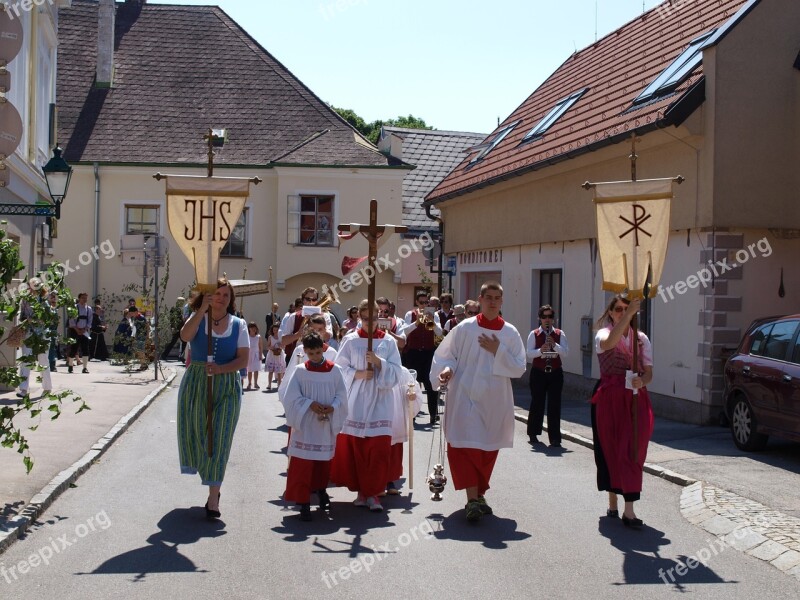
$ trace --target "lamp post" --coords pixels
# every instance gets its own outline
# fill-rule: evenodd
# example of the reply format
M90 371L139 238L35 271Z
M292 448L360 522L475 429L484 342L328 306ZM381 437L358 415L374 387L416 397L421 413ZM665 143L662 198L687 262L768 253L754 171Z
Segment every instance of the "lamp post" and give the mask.
M42 169L45 177L49 193L54 203L55 209L55 218L60 220L60 212L61 204L64 200L67 193L73 170L71 166L62 158L62 149L58 146L53 149L53 156Z
M40 216L60 219L60 209L67 193L73 169L62 157L62 149L56 146L53 150L53 156L42 169L53 205L31 204L26 203L8 204L0 204L0 215Z

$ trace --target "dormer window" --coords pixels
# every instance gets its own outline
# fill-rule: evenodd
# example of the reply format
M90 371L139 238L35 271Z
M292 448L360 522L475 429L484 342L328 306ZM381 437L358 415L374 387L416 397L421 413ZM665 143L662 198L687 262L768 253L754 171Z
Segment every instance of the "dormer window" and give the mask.
M520 121L516 121L508 125L495 134L491 141L479 145L472 148L473 151L477 151L476 155L471 159L469 164L473 164L481 160L491 152L516 126Z
M554 108L524 137L522 141L526 142L537 139L542 137L551 126L573 106L589 88L584 88L557 102Z
M697 67L702 64L702 52L707 42L716 31L716 28L692 41L676 60L671 63L633 102L634 105L645 103L674 91L682 82L686 80Z

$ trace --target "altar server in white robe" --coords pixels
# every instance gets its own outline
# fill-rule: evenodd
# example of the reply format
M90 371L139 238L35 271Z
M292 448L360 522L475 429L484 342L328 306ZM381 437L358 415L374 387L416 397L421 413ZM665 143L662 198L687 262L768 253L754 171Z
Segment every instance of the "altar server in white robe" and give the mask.
M314 490L318 496L320 508L324 510L330 507L330 498L326 491L330 476L331 460L334 455L337 435L341 430L347 414L347 391L341 369L323 356L323 340L317 332L308 332L302 339L308 360L295 368L289 377L283 400L287 421L292 431L287 454L292 458L289 465L286 491L283 499L299 504L301 521L311 520L310 495Z
M282 403L288 380L290 375L298 365L302 364L307 360L307 356L304 347L302 343L298 343L293 352L287 364L285 374L281 383L278 387L278 398ZM309 331L315 331L324 341L325 337L324 334L326 330L326 322L322 314L318 314L310 317L306 333ZM331 346L327 342L323 342L323 351L325 359L335 361L337 350Z
M513 447L514 423L514 406L511 379L522 376L526 369L525 347L517 329L500 316L503 298L503 289L498 282L487 282L482 286L479 300L482 312L477 316L464 320L445 337L435 353L430 378L436 387L447 383L445 410L445 434L448 444L448 460L455 489L465 489L467 497L466 514L468 520L474 522L493 511L484 498L499 450Z
M348 415L337 441L336 455L331 469L331 481L358 493L354 502L355 506L366 506L374 512L384 510L377 496L384 491L389 478L390 455L394 418L394 389L399 385L402 375L402 366L399 352L395 340L377 328L377 317L369 322L368 303L364 299L358 308L362 326L344 337L336 359L336 364L342 367L348 389ZM367 352L367 326L373 330L373 352ZM377 315L377 306L373 306L373 315ZM373 365L372 371L367 369L368 363Z
M409 412L412 418L421 410L423 397L421 387L409 370L403 367L401 382L394 390L394 414L392 428L392 441L389 472L389 480L386 487L386 493L390 495L398 495L399 491L396 483L403 473L404 444L409 441Z

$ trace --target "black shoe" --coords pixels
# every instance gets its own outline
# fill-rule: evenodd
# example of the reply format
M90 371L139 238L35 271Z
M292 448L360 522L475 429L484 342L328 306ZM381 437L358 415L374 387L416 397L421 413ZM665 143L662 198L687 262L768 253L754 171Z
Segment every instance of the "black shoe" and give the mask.
M208 506L208 502L206 502L205 507L206 514L206 518L209 520L214 520L218 519L222 516L221 515L220 511L216 510L211 510Z
M538 445L542 443L538 438L538 436L534 435L533 436L529 436L529 444L532 445Z
M205 505L206 517L209 520L213 520L218 519L222 516L219 510L211 510L208 506L208 501ZM218 503L221 496L221 491L218 495Z
M83 374L88 374L89 372L87 368L83 368L82 371Z
M73 368L72 366L68 366L68 373L73 373Z
M440 421L440 419L439 415L435 415L431 417L430 422L431 425L435 424L435 423Z
M330 509L331 504L330 497L326 490L320 488L317 493L319 500L319 505L320 509L326 510Z
M551 443L550 446L550 448L554 448L558 449L562 448L562 445L559 443Z
M607 509L606 516L609 518L619 518L619 511L617 510Z
M633 519L628 518L623 515L622 517L622 521L625 527L639 529L643 526L643 521L638 518L631 518Z
M310 503L300 504L300 520L307 522L312 520L312 514L310 508Z

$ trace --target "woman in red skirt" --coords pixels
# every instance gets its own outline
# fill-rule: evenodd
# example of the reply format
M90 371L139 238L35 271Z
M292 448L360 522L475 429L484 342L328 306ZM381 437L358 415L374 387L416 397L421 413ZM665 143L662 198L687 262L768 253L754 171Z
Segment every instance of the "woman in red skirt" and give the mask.
M634 512L634 502L640 498L646 453L653 429L653 413L646 385L652 381L652 347L645 333L638 332L638 343L633 344L631 324L642 302L615 296L597 323L598 329L595 339L595 346L600 365L601 379L592 398L593 424L595 435L595 455L598 468L598 490L609 492L608 517L619 517L617 495L622 495L625 501L622 519L625 526L638 528L644 525ZM638 351L638 372L629 376L631 389L626 386L626 372L631 370L634 350ZM637 407L635 425L633 408L635 402Z

